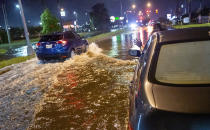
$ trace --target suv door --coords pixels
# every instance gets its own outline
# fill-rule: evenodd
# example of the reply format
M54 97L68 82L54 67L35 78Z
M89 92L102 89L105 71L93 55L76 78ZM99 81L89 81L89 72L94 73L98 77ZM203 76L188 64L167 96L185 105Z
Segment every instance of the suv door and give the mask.
M144 94L142 86L144 77L145 77L145 73L147 62L151 49L152 45L155 42L156 38L157 40L156 35L152 35L148 41L142 53L141 57L139 57L139 61L135 69L133 80L131 84L129 92L130 92L130 118L135 118L135 115L138 109L138 107L143 105L142 102L142 100L146 100L141 98L143 97L144 99Z

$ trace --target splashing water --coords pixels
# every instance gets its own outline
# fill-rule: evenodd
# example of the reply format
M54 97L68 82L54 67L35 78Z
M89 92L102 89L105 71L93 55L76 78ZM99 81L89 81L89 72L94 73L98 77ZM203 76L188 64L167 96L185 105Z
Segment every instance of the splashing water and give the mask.
M9 72L4 74L0 77L0 90L5 93L0 93L0 104L0 128L17 129L15 128L25 129L30 125L29 129L125 129L125 125L127 120L128 108L128 85L131 79L133 73L134 61L125 61L112 58L102 54L102 50L95 44L93 43L89 45L88 52L74 57L74 58L61 63L36 64L38 59L33 59L21 64L10 66L13 69ZM36 110L33 108L36 104ZM17 125L9 125L11 124L19 124Z
M102 50L98 48L96 44L91 44L87 53L79 56L74 57L74 59L69 61L68 65L57 77L57 82L49 92L45 96L42 101L42 104L36 109L35 120L30 129L97 129L126 129L126 124L128 112L128 85L132 76L133 68L135 62L129 61L124 61L111 58L101 54Z

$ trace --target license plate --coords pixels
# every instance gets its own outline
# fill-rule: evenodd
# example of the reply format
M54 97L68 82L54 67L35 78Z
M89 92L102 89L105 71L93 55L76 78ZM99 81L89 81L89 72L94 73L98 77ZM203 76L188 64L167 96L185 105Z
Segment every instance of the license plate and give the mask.
M48 45L46 45L46 48L52 48L52 44Z

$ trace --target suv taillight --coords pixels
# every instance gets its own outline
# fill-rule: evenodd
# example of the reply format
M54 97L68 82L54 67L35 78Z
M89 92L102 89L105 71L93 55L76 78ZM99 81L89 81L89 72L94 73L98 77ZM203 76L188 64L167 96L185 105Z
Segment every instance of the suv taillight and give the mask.
M60 40L55 43L60 44L62 44L62 46L65 46L67 43L68 42L64 40Z
M36 42L36 46L40 46L42 44L38 42L37 44Z

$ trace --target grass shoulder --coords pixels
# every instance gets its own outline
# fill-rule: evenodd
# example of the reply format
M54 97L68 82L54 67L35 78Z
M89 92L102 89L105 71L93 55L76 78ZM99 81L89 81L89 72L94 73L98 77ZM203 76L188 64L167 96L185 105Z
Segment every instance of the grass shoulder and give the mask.
M4 44L0 44L0 48L3 49L15 48L26 45L26 40L15 40L14 42L13 40L11 44L6 43ZM30 40L31 42L31 43L39 41L39 38L34 38Z
M112 32L103 33L89 38L87 38L88 42L90 43L99 41L104 40L111 37L112 36L114 36L122 33L126 30L122 29L120 30L119 30Z
M173 27L176 29L191 28L198 27L210 27L210 23L207 23L203 24L195 24L181 25L174 25Z
M18 57L7 60L0 61L0 70L2 68L10 65L19 63L24 62L35 57L35 55L29 55L31 56Z

